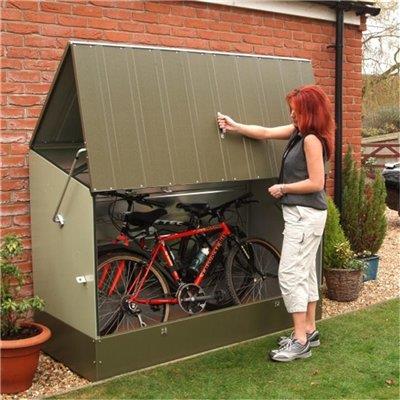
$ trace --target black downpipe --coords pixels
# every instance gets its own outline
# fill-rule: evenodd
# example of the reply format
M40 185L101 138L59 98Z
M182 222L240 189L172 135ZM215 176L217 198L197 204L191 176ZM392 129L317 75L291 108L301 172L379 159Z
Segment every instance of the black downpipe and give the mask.
M334 180L334 201L340 212L342 209L342 157L343 135L343 94L342 90L343 86L343 66L344 20L344 7L339 3L336 7L336 46L335 69L335 120L336 124L335 139L335 158L334 163L335 167Z

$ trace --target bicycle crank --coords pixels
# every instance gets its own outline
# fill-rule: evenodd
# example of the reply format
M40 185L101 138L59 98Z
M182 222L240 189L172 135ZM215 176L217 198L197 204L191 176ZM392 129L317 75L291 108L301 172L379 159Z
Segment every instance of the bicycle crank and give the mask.
M180 306L182 310L190 314L195 314L199 313L203 311L206 305L206 301L215 297L213 296L206 296L204 291L201 287L193 283L189 283L184 285L179 288L176 296L178 300Z
M147 325L143 320L141 314L141 310L139 306L135 303L128 300L125 300L123 304L123 309L130 314L138 318L140 327L146 327Z

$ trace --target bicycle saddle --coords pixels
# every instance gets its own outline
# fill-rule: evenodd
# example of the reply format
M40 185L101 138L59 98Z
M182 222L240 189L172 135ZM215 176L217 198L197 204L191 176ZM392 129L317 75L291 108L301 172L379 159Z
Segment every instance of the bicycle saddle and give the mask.
M210 208L209 204L205 203L179 203L175 206L178 208L181 208L187 212L193 214L199 218L201 218L209 214Z
M131 224L131 225L143 227L147 227L151 226L154 222L162 216L166 215L167 211L164 209L158 209L148 212L132 212L125 215L125 220Z

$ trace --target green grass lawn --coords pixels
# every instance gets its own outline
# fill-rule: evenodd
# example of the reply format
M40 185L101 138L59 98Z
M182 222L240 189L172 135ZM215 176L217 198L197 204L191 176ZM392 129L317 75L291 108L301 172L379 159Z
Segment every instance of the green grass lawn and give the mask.
M312 358L286 363L275 363L266 360L266 351L275 346L277 334L254 341L155 369L134 374L66 394L57 398L82 399L190 399L340 399L399 399L399 300L395 299L369 308L365 310L333 318L319 323L322 340L321 347L314 349Z

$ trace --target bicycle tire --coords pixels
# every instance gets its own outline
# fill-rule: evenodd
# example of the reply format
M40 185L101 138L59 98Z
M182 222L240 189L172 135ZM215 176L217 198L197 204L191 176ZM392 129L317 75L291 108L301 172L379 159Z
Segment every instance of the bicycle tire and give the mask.
M141 327L139 319L124 303L124 299L132 293L128 292L133 281L144 269L147 261L143 256L131 253L119 251L103 255L99 259L97 270L98 316L98 330L101 337L113 333L120 333L135 330ZM141 292L141 297L150 296L147 298L161 298L170 297L170 292L168 284L161 272L155 266L151 266L148 277L147 277ZM169 314L169 304L154 306L139 304L141 317L147 326L154 325L168 320ZM107 293L115 276L120 261L124 261L124 266L122 274L111 296Z
M280 255L273 245L261 238L246 238L233 248L228 256L226 266L225 275L227 286L231 296L236 304L245 304L268 299L268 285L271 279L276 279L278 276L278 271Z

